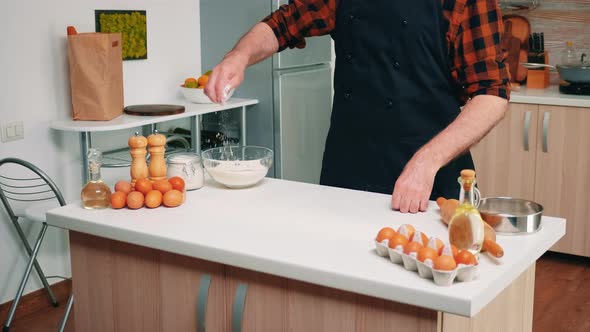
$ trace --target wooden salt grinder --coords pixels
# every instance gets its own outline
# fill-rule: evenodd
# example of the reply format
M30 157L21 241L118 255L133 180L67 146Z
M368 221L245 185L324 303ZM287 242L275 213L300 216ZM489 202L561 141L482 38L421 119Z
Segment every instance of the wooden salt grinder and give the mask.
M153 134L148 136L148 140L150 156L150 162L149 166L150 180L153 181L163 180L166 179L167 173L167 168L164 156L165 152L166 137L155 130Z
M132 186L134 186L137 180L148 177L148 168L146 160L146 155L147 153L146 148L148 141L144 136L140 136L138 132L136 132L135 135L129 138L128 143L130 150L132 161L130 169L131 181Z

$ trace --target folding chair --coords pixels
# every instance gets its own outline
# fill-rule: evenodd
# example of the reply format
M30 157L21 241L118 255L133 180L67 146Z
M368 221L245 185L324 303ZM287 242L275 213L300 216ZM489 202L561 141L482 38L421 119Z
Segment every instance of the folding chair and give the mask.
M17 158L6 158L0 160L0 200L4 206L29 256L29 260L2 331L8 332L18 305L33 267L34 267L54 307L59 305L36 258L48 226L45 221L45 211L48 207L38 212L46 206L41 202L56 200L62 207L66 204L62 194L56 185L46 174L33 164ZM42 226L32 249L19 223L19 218L25 218L41 222ZM73 295L70 295L65 315L59 330L63 331L73 303ZM29 173L25 175L4 175L5 168L12 168L12 172L16 174ZM29 211L37 210L34 217L29 218ZM24 210L24 214L16 213L17 210Z

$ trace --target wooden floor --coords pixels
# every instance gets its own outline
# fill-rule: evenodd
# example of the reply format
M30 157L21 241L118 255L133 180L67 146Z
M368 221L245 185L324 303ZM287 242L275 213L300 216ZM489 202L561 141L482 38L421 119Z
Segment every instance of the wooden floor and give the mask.
M548 253L539 260L536 269L536 281L534 315L533 332L575 332L590 331L590 259L552 253ZM56 331L65 309L65 303L56 309L52 308L21 318L13 323L10 332L37 332ZM72 324L75 314L70 317L66 331L74 331Z

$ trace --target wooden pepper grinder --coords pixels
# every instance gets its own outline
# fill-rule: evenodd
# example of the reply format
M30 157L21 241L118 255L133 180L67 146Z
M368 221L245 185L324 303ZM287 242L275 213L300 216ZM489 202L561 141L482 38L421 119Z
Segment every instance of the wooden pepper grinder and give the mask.
M131 183L133 187L138 179L147 178L149 174L146 159L146 155L147 153L146 148L148 141L145 137L140 135L136 131L135 135L129 138L128 143L132 160L130 171L131 179Z
M155 130L153 134L148 136L148 140L150 156L150 162L149 166L150 180L153 181L163 180L166 179L167 173L167 168L164 156L165 156L165 151L166 137Z

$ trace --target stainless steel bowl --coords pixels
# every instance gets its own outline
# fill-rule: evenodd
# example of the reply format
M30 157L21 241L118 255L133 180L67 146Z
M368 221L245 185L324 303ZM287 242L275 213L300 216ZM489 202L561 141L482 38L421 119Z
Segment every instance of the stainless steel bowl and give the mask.
M484 220L499 234L524 234L535 233L540 229L543 206L537 203L528 200L505 197L492 197L488 198L483 198L478 208Z

